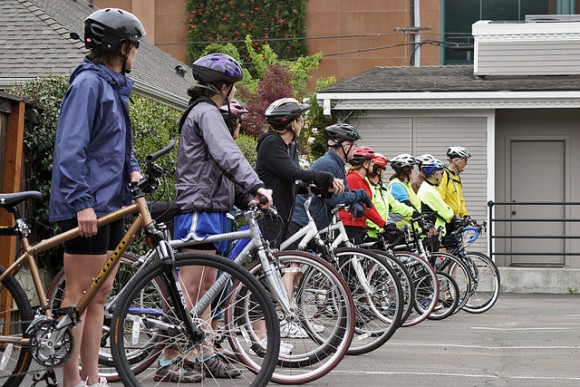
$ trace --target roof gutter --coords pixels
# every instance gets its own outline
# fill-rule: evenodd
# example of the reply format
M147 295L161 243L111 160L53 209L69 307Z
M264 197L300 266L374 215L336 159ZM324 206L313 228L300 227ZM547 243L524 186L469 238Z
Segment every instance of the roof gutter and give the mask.
M531 108L580 108L580 91L467 91L463 92L413 92L357 93L317 93L317 100L322 107L324 116L332 119L332 111L359 110L419 110L484 109L518 108L522 109Z
M133 90L140 95L146 96L163 104L182 111L186 109L188 105L188 99L156 88L146 83L135 80ZM21 78L0 78L0 90L5 90L24 83L37 79L37 77L23 77Z

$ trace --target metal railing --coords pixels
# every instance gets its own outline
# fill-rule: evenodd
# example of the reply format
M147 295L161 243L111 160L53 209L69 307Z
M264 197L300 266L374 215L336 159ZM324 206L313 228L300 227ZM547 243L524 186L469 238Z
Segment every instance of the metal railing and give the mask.
M524 222L545 223L549 222L556 223L580 223L580 219L566 218L526 218L522 219L502 218L494 218L494 206L501 206L580 206L580 202L500 202L488 201L488 244L491 257L502 255L505 256L580 256L580 252L568 252L564 251L560 252L507 252L499 253L495 251L493 240L496 239L552 239L567 240L580 239L580 235L495 235L495 227L497 223L507 223Z

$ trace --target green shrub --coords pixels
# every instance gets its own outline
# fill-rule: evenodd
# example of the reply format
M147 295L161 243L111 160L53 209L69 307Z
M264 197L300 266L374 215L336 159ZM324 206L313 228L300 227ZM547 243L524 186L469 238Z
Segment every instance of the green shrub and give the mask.
M257 145L257 140L253 136L242 134L241 133L236 141L238 146L252 167L254 168L256 167L257 153L256 149Z

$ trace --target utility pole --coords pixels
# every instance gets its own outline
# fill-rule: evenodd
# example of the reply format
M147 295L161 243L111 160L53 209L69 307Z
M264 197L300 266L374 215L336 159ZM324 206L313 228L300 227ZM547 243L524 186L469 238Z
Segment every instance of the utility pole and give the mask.
M427 26L423 27L419 26L413 27L394 27L394 31L402 32L406 35L408 34L413 36L412 53L410 59L410 65L416 67L420 67L420 48L421 44L420 31L427 30L431 30L431 26Z

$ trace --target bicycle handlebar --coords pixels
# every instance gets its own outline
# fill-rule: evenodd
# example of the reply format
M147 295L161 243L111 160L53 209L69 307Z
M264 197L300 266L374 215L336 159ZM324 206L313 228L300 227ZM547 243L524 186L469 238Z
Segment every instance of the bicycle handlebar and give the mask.
M152 154L150 154L146 157L146 161L149 163L154 161L158 158L166 154L172 150L176 143L176 139L171 139L170 143L164 148Z

